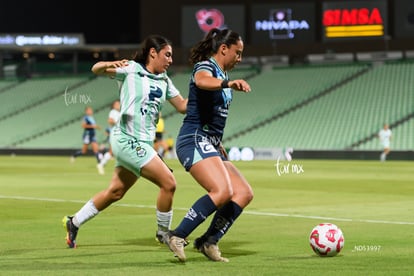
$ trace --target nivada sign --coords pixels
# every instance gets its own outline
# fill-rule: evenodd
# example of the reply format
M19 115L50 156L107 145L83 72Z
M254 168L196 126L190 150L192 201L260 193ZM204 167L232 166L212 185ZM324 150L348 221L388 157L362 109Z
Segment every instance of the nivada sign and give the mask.
M269 11L270 13L268 20L256 20L255 25L255 31L269 31L269 39L293 39L295 36L295 30L310 30L310 24L306 20L302 19L296 20L292 18L292 10L288 8L284 9L274 9Z
M360 2L346 2L324 3L323 7L322 20L323 31L325 39L346 38L381 37L383 37L386 33L386 6L385 1L371 2L364 1Z
M250 27L251 37L251 44L267 44L276 41L314 41L315 37L315 26L314 5L309 3L287 3L267 4L253 4L251 10L251 23Z

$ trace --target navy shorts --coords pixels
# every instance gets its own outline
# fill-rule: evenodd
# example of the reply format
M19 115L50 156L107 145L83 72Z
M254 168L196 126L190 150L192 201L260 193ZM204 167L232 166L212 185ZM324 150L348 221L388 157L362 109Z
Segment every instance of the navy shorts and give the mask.
M86 134L83 134L82 138L83 142L83 144L87 144L88 145L92 143L93 142L97 142L97 139L95 135L92 135L88 133L84 133Z
M178 136L176 143L176 149L177 157L187 172L196 163L204 159L215 156L219 156L224 161L228 159L221 153L220 148L220 142L208 136L204 136L199 134L188 134L186 135Z

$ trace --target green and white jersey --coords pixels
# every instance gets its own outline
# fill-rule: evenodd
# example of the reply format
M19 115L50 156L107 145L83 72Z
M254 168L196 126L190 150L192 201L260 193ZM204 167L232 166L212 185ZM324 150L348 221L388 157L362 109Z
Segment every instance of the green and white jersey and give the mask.
M178 90L173 84L171 80L166 73L158 74L153 74L149 72L140 64L131 60L127 66L116 69L115 79L119 81L120 97L120 103L121 107L120 111L119 130L123 133L134 137L138 140L153 143L155 136L156 125L158 121L160 111L165 101L180 94Z

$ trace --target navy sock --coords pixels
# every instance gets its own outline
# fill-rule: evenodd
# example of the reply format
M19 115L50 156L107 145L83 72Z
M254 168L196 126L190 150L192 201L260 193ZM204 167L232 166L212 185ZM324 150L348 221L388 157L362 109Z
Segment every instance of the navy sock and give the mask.
M77 157L84 154L82 152L81 150L78 151L73 154L73 157Z
M205 221L207 217L213 213L217 208L214 203L208 195L204 195L196 201L193 205L189 210L179 225L173 232L174 235L179 237L184 238L188 237L201 223Z
M99 152L95 154L96 159L98 164L100 163L101 158L100 157L100 153Z
M230 201L216 212L207 231L203 236L203 238L212 243L217 243L224 235L229 229L240 214L242 213L243 209L239 205L232 201Z

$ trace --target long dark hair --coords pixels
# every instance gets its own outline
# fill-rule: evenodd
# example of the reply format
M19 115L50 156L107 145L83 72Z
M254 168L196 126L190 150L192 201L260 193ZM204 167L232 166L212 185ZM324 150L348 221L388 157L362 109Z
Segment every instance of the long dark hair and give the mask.
M133 60L137 62L145 65L147 62L147 57L148 59L150 49L153 48L155 49L157 53L161 51L166 45L172 45L171 41L164 37L160 35L151 35L147 37L146 37L142 43L140 48L135 54L133 58Z
M224 44L229 47L233 44L236 45L238 41L242 39L239 34L229 29L225 29L221 30L216 28L212 28L205 36L205 37L191 48L189 61L192 65L198 62L205 60L209 58L214 54L218 52L220 45Z

